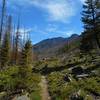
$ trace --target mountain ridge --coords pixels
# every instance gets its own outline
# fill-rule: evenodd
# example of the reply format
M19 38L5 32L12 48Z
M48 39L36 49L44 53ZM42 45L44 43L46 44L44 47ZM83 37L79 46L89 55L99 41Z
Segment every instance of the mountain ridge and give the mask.
M80 35L74 34L73 35L67 38L59 37L46 39L42 41L41 41L33 46L33 51L38 54L38 57L41 58L49 57L56 56L59 50L60 49L64 47L66 44L67 46L67 43L71 44L73 42L77 40L79 40L77 39L81 36Z

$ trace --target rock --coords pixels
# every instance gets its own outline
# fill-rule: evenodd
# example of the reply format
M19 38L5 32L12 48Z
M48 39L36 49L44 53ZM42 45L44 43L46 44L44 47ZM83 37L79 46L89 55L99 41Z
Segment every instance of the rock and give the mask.
M12 99L13 100L30 100L30 98L25 95L21 95L23 96L17 96Z
M0 92L0 100L5 100L7 97L7 93L5 92Z

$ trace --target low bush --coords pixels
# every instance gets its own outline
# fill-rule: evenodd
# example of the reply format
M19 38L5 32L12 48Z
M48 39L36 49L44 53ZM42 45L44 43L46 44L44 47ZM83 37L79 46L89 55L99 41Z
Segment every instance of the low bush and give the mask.
M38 84L40 81L40 75L32 73L32 71L31 67L24 67L12 66L14 67L9 67L9 68L1 72L0 73L0 92L5 92L10 96L14 94L18 94L16 93L20 94L28 92L29 93L36 91L40 90L39 89L39 85Z

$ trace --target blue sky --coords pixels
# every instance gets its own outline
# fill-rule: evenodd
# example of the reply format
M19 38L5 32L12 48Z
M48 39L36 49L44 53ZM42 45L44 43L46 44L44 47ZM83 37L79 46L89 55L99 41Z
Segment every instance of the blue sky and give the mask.
M80 34L81 33L83 29L82 26L83 26L81 22L81 18L82 4L83 4L85 0L16 0L8 0L7 5L8 12L7 10L7 12L13 16L13 21L16 25L18 17L18 15L19 13L21 17L20 18L21 23L20 27L20 31L23 32L25 29L25 31L30 33L31 39L33 43L33 44L38 42L44 39L55 37L68 37L75 33L78 34Z

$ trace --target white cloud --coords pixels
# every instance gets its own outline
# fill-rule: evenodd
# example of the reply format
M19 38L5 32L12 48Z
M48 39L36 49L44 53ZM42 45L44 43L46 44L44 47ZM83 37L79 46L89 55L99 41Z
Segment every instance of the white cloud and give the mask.
M75 5L74 5L76 2L72 0L16 0L18 1L11 0L10 3L10 4L15 5L21 5L22 7L29 6L27 7L31 6L29 5L34 6L42 10L43 10L43 11L45 15L47 20L52 21L67 22L68 22L70 18L76 14L76 12Z
M31 2L32 3L37 7L38 7L44 10L47 14L48 20L53 21L58 21L65 22L69 20L69 18L75 15L75 10L72 0L49 0L51 1L47 0L44 0L44 2L41 2L41 0L33 0L35 1Z
M67 19L71 17L75 14L74 13L73 9L69 7L65 4L53 4L48 6L48 11L50 15L49 18L50 20L59 21L64 21L62 22L69 20ZM68 7L68 8L67 9L67 7Z

